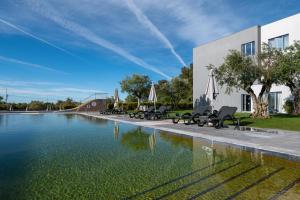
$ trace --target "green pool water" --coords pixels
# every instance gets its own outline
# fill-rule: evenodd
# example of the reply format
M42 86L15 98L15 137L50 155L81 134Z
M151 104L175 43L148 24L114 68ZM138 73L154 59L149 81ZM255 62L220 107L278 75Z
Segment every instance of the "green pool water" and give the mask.
M242 147L235 147L202 139L178 135L171 133L110 121L91 118L78 115L48 114L29 115L21 114L1 114L0 119L0 200L21 199L64 199L177 199L281 199L300 199L300 163L255 150L246 150Z

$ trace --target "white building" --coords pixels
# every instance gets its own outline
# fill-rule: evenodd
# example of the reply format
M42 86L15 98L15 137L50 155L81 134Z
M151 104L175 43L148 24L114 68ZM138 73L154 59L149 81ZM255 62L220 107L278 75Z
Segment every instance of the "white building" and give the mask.
M205 96L206 84L208 77L207 65L212 64L216 67L223 63L224 59L231 49L242 51L246 55L255 55L261 51L261 46L263 43L267 43L275 48L281 49L290 45L295 41L300 40L300 14L294 15L275 22L261 26L255 26L215 41L194 48L193 52L194 74L193 98L194 102L199 102ZM218 97L214 103L214 109L218 109L223 105L236 106L240 112L248 112L252 111L252 105L250 96L243 90L235 91L229 95L225 93L225 88L219 88L219 93ZM273 85L268 98L269 100L269 111L284 112L283 106L286 100L293 98L288 87L281 85ZM254 91L258 94L262 85L254 85L253 87Z

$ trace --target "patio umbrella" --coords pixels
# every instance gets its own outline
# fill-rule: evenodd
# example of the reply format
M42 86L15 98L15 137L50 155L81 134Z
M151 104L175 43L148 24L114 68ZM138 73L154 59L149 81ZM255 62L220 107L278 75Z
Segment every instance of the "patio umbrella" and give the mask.
M114 102L115 100L114 104L114 108L117 108L118 107L119 99L118 90L116 87L114 95Z
M205 93L206 99L212 106L213 101L217 99L216 98L218 94L217 87L216 89L216 84L213 72L212 68L209 72L209 76L207 85Z
M152 84L148 100L149 102L153 102L154 103L154 107L156 111L156 106L157 98L155 89L154 84L153 82Z

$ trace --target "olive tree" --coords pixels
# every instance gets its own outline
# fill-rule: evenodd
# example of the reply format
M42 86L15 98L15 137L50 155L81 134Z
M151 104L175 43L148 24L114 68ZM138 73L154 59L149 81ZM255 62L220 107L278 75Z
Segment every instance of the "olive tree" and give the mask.
M296 114L300 114L300 81L299 83L300 77L300 43L299 41L295 41L295 43L284 50L284 56L282 56L279 62L280 68L280 70L277 70L278 76L278 81L282 84L288 86L291 92L294 97L294 108L293 112Z
M133 74L132 76L128 76L123 80L120 82L121 86L122 92L126 92L130 95L138 99L138 107L140 106L140 102L142 99L146 99L149 92L151 85L150 77L141 75Z
M255 118L269 118L268 109L268 100L267 96L270 91L272 84L276 84L280 83L281 69L281 61L285 55L282 50L277 50L268 46L264 43L262 52L255 56L243 56L240 52L235 50L231 50L227 56L225 57L224 62L220 67L214 69L216 77L217 82L222 86L226 87L226 91L229 95L233 90L239 90L241 89L247 92L252 98L253 106L254 111L252 115ZM254 92L252 86L257 82L262 86L258 94Z

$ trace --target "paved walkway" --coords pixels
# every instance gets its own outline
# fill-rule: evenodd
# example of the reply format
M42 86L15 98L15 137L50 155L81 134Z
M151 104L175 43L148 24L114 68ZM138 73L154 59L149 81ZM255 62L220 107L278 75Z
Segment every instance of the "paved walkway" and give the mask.
M172 124L171 120L151 121L146 120L132 119L127 116L107 115L100 115L96 113L78 113L84 115L126 123L153 128L161 130L167 131L179 134L187 135L195 137L199 137L218 142L222 142L231 144L253 148L262 150L281 154L285 156L286 158L296 160L300 160L300 133L298 132L275 130L256 129L251 131L247 130L242 131L240 130L234 130L234 128L229 128L217 129L209 127L199 127L196 125Z

